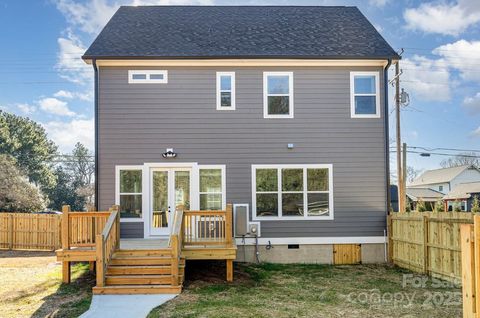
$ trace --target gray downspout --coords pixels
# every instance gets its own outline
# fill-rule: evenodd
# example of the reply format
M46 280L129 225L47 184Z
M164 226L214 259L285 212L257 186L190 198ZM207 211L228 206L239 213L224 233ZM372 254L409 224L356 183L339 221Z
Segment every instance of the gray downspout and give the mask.
M99 211L99 164L98 139L99 141L98 132L98 95L99 91L98 89L99 85L98 76L98 68L96 63L96 59L92 59L92 63L94 71L94 121L95 147L94 151L95 155L95 207L96 211Z
M390 212L391 199L390 186L390 172L389 141L389 122L388 91L388 70L392 63L392 59L388 59L388 62L384 69L384 110L385 132L385 151L386 183L387 197L386 208L386 214L388 215Z

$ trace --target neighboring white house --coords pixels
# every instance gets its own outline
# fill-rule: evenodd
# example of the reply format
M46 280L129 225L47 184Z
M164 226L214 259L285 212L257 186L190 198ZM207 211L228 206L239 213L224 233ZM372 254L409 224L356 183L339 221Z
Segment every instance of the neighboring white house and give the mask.
M473 182L480 182L480 171L476 168L472 166L457 166L459 167L445 168L426 171L407 186L409 188L421 188L434 190L446 194L453 190L458 184Z

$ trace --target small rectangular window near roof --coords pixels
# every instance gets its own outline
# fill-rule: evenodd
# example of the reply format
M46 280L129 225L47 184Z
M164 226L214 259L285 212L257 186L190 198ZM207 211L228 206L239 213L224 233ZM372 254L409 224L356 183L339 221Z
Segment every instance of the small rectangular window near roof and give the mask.
M216 82L217 80L216 89L216 106L217 110L235 110L235 72L217 72Z
M293 72L264 72L264 118L293 118Z
M133 84L163 84L168 83L168 70L129 70L128 75L128 83Z
M350 84L351 106L351 118L380 118L380 107L379 84L379 72L350 72Z

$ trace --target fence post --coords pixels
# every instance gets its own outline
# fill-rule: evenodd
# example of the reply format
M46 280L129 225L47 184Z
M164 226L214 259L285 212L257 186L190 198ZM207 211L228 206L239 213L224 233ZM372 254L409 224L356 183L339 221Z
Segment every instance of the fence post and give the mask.
M427 274L429 273L429 245L428 247L429 241L429 222L428 215L424 215L423 218L423 235L424 233L423 242L424 251L423 270L426 275Z
M480 294L480 275L479 271L480 261L480 218L479 214L474 216L473 235L473 244L474 254L474 266L472 270L473 272L472 274L474 279L475 297L475 301L476 305L475 308L480 308L480 297L476 296ZM480 310L476 310L477 313Z
M466 318L475 317L476 308L475 285L475 260L474 235L472 235L472 225L466 224L462 224L460 228L461 240L461 251L462 260L461 258L462 274L462 288L463 310L463 317Z
M387 217L387 225L388 245L388 249L387 260L389 263L393 263L393 223L392 216L390 213Z
M62 208L62 216L61 225L62 229L61 238L62 250L65 251L69 249L69 237L70 239L69 230L69 218L70 206L65 204ZM65 283L70 283L71 277L71 265L69 261L62 261L62 281Z
M12 250L13 250L13 235L14 231L13 226L14 221L13 218L13 214L9 214L8 223L9 232L8 233L8 237L9 249Z

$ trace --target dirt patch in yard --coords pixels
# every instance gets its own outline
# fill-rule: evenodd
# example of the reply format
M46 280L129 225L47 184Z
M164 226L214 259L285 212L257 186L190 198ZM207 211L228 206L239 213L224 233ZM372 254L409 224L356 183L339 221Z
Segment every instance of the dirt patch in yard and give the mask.
M0 251L0 317L76 317L88 309L91 299L91 288L94 284L94 276L88 272L88 264L75 264L72 268L72 284L66 285L61 283L61 264L56 262L56 258L54 252L20 251Z
M187 262L185 287L183 293L173 300L155 309L150 313L149 318L158 317L367 317L371 318L390 317L461 317L461 290L453 284L420 276L398 268L381 265L333 266L325 265L310 265L294 264L290 265L270 264L249 265L235 264L235 281L230 284L224 282L225 273L223 263Z

